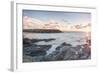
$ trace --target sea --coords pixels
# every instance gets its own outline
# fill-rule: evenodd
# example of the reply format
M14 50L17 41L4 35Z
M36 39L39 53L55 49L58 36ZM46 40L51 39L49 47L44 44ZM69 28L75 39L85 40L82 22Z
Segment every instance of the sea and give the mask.
M54 50L55 52L55 48L61 44L65 42L72 45L73 46L81 45L86 43L86 38L90 38L90 33L82 32L70 32L56 33L37 33L23 32L24 39L25 38L34 39L56 39L49 42L41 41L36 43L36 44L41 45L52 45L52 47L46 52L49 54L53 52Z

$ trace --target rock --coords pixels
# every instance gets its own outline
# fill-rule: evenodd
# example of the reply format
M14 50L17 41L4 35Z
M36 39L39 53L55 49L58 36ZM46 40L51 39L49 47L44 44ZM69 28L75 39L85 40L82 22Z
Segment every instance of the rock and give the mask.
M56 50L60 50L61 48L65 46L70 47L73 45L69 44L65 43L67 42L63 42L61 45L56 48Z
M53 51L52 53L46 56L44 60L47 61L56 61L65 60L65 56L66 57L70 55L72 54L69 52L70 50L68 52L67 47L66 49L64 45L63 47L59 48L60 50Z
M60 52L58 51L53 51L51 54L47 55L45 55L43 60L46 61L57 61L57 60L58 56L57 58L58 54L60 54Z
M60 45L64 46L72 46L72 45L65 42Z
M52 39L43 39L43 41L47 42L52 41L57 39L50 38Z
M86 52L85 54L81 54L80 59L88 59L88 54Z
M32 62L34 60L33 57L27 55L23 55L23 62Z
M49 50L52 46L53 45L41 45L33 44L30 46L26 47L26 45L23 49L24 54L23 52L23 54L29 57L23 59L26 61L38 62L43 61L54 61L69 60L77 60L90 59L91 57L91 53L90 49L91 49L87 44L79 45L73 47L72 45L65 42L63 42L63 43L59 45L56 49L56 50L49 54L46 53L48 49ZM46 43L48 41L50 41L50 38L49 40L45 39ZM27 60L28 59L30 60Z
M34 58L33 62L38 62L43 61L43 57L45 56L34 56L36 57L32 57Z
M42 55L46 55L46 51L51 48L51 45L34 45L36 44L32 45L28 47L23 47L23 53L30 56L37 56Z
M42 39L31 39L32 43L34 43L42 41Z
M56 59L57 61L64 60L65 52L61 52L56 55Z
M55 51L54 51L50 54L46 56L44 60L49 61L55 61L66 60L77 59L78 57L79 56L74 54L76 54L76 52L74 48L76 48L71 46L73 45L69 44L66 44L65 42L63 43L59 46L57 47Z
M32 44L31 39L25 38L23 40L23 46L31 46Z
M83 45L84 49L83 48L84 52L89 53L91 53L91 47L87 44L85 44Z
M42 50L39 50L35 51L30 52L30 54L27 54L33 57L34 56L42 56L46 55L46 51Z
M91 59L91 56L89 54L88 59Z
M79 57L79 59L89 59L89 57L91 54L89 53L91 53L89 45L85 44L81 45L76 46Z
M62 54L64 58L62 59L65 60L73 60L78 58L78 55L77 55L75 50L74 47L70 47L64 46L62 49Z
M35 43L42 41L47 42L55 40L54 38L46 39L33 39L23 38L23 45L26 46L30 46Z
M43 57L45 56L36 56L32 57L27 55L23 55L23 62L38 62L43 61Z
M64 43L61 44L61 45L57 47L55 52L58 51L60 52L58 53L57 54L56 52L55 57L56 55L55 60L75 60L88 59L89 54L88 53L84 51L84 49L83 45L78 45L75 47L72 46L72 45ZM52 53L52 55L53 55L53 54ZM52 58L53 58L53 57L52 56Z
M34 39L30 40L33 42L31 43L36 43L42 41L48 42L56 39L52 38L49 38L51 39Z

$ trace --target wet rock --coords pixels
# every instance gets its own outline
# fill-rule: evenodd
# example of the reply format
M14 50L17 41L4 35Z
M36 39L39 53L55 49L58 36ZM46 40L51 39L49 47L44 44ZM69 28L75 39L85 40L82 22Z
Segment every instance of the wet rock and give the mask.
M33 58L33 62L38 62L43 61L43 57L45 56L34 56Z
M35 51L31 51L30 54L27 54L33 57L34 56L41 56L46 55L46 51L42 50L39 50Z
M50 38L52 39L43 39L43 41L47 42L52 41L57 39Z
M49 42L55 40L54 38L46 39L33 39L23 38L23 46L27 46L25 47L33 45L35 43L43 41L45 42Z
M85 48L87 48L82 45L78 45L74 47L70 44L66 44L65 42L63 43L59 46L57 47L55 51L52 52L52 53L45 57L45 60L49 61L53 61L66 60L75 60L88 59L90 56L88 52L84 51Z
M70 47L73 45L69 44L65 43L67 42L63 42L61 45L56 48L56 50L60 50L61 48L65 46Z
M31 39L25 38L23 40L23 46L27 46L25 47L30 46L32 45L32 43Z
M79 55L79 59L88 59L89 55L86 53L81 54Z
M83 48L84 52L89 53L91 53L91 47L87 44L85 44L83 45L84 49Z
M82 44L84 45L79 45L75 48L79 49L77 50L79 57L79 59L89 59L90 55L91 57L91 52L89 46L90 45Z
M24 47L23 49L23 53L30 56L37 56L42 55L46 55L46 51L51 48L51 45L34 45L36 44L33 45L28 47Z
M43 60L46 61L56 61L57 59L57 55L61 53L58 51L54 51L50 54L49 55L45 55Z
M63 52L60 54L63 55L63 60L69 60L73 59L73 60L78 58L78 56L75 49L74 48L76 47L71 47L65 46L60 49L63 49L59 52Z
M48 39L34 39L30 40L33 42L31 43L36 43L42 41L49 42L53 40L56 40L52 38Z
M72 45L65 42L63 42L63 43L59 45L56 49L56 50L49 54L45 53L53 46L51 45L40 45L32 44L31 46L25 47L24 46L24 50L22 51L24 51L24 55L30 56L29 58L28 56L29 60L26 59L28 58L25 58L26 61L29 61L30 59L30 61L34 62L47 61L54 61L69 60L77 60L90 59L91 57L91 53L90 49L91 49L89 45L86 44L74 46L74 48Z
M31 57L33 56L24 55L23 58L23 62L38 62L43 61L43 57L45 56L37 56Z
M23 55L23 62L32 62L34 60L33 57L27 55Z
M72 46L72 45L65 42L60 45L64 46Z

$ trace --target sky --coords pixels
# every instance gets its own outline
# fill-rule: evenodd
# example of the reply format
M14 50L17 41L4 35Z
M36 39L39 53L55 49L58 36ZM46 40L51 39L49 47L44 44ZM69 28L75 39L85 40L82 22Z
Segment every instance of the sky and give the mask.
M42 21L47 21L54 20L54 21L66 23L70 25L84 24L92 23L91 22L91 13L81 12L69 12L65 11L67 12L62 11L64 12L58 11L46 11L32 10L23 10L23 16L26 16L41 20Z

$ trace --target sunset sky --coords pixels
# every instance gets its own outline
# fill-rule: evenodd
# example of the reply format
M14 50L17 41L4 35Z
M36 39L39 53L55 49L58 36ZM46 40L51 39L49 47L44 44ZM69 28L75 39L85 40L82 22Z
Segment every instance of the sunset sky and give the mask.
M76 12L62 12L58 11L60 12L56 11L58 12L54 11L46 11L32 10L23 10L23 17L26 16L33 18L35 18L45 22L46 21L52 20L65 23L72 25L79 24L86 24L91 23L91 14L89 13L84 13L80 12L82 13Z

